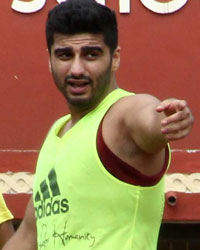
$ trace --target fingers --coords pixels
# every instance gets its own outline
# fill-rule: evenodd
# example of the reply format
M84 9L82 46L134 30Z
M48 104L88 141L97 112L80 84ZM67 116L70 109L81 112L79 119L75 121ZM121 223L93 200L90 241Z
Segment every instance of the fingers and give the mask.
M171 123L178 123L179 121L186 120L189 118L191 112L190 111L188 107L185 107L184 109L176 111L177 112L170 114L172 115L167 116L161 121L161 125L165 126L166 125L170 124Z
M157 112L164 112L167 116L172 114L178 111L180 111L187 107L187 102L184 100L170 99L166 99L168 100L165 100L158 105L156 109Z
M181 120L177 122L173 122L166 125L162 126L161 131L162 134L164 134L167 140L175 140L182 139L188 135L192 127L193 122L192 121L190 117L190 115L187 119Z
M187 105L186 101L183 100L169 99L162 102L157 106L156 111L158 112L162 112L164 113L166 117L161 121L161 133L164 134L167 140L176 140L181 139L188 135L193 125L194 120L190 110Z

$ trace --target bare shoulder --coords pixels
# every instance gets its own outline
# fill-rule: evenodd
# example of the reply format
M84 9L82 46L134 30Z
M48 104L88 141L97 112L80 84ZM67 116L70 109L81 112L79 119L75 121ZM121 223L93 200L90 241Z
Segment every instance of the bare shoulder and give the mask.
M103 127L103 131L109 143L111 137L114 144L116 139L120 138L121 141L126 140L124 144L127 144L129 148L131 144L137 148L137 147L147 152L154 152L161 149L166 142L160 132L161 128L160 122L163 118L163 114L157 112L156 108L160 103L159 99L151 95L147 94L138 94L130 96L124 97L117 101L111 108L104 119ZM155 148L151 146L155 144ZM127 143L128 140L131 143Z
M107 118L111 117L111 119L116 119L115 121L119 119L125 119L129 118L134 117L134 119L139 118L143 113L147 113L154 110L156 106L160 103L159 99L151 95L147 94L134 94L136 95L127 96L120 99L114 104L107 114Z
M159 102L159 100L153 96L146 94L136 94L132 95L123 97L116 102L112 106L109 110L104 118L103 125L103 134L105 135L105 139L110 143L110 141L114 141L113 144L117 144L114 139L117 138L117 140L123 141L125 138L129 140L134 144L135 143L133 133L137 130L142 130L142 127L145 126L145 122L147 118L147 116L151 117L155 109Z
M163 146L163 142L160 143L158 136L160 130L160 126L158 120L160 120L159 115L156 111L156 106L161 102L153 96L146 94L137 94L132 96L124 97L115 103L108 112L104 119L102 133L103 131L103 137L106 144L112 152L125 162L142 172L144 174L152 175L158 173L163 165L164 157L164 150L160 151Z
M153 105L157 104L156 105L160 102L159 99L154 96L153 96L149 94L136 94L134 95L128 96L120 99L116 104L117 104L117 103L122 105L123 104L127 103L128 107L127 105L126 108L131 107L128 105L133 105L138 108L139 107L140 107L151 104Z

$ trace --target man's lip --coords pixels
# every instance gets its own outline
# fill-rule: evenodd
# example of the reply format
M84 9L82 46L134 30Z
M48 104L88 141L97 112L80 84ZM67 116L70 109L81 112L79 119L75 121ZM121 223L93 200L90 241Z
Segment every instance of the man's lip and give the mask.
M89 85L90 86L88 81L69 81L67 82L67 86L69 93L70 93L74 95L81 95L85 94L88 90Z
M72 79L74 80L68 80L67 83L73 86L78 86L76 87L83 86L89 84L89 81L85 80L78 80Z

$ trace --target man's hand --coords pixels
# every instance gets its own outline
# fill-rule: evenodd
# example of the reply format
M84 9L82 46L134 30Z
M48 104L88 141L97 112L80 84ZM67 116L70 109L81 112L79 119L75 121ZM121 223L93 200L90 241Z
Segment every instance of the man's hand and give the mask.
M165 135L167 140L174 140L181 139L188 135L190 132L192 128L194 121L194 119L190 110L188 106L187 105L186 101L182 100L174 99L168 99L163 101L156 107L156 111L158 112L162 112L165 114L166 118L164 118L161 122L161 132Z

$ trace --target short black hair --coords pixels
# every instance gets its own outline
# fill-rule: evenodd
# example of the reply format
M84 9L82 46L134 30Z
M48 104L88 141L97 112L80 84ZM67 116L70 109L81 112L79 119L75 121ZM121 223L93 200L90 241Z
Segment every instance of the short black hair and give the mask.
M101 34L103 35L105 44L109 47L111 54L117 48L118 42L118 32L116 15L114 11L109 8L98 3L94 0L67 0L56 6L51 10L49 12L46 24L46 37L49 54L54 41L54 34L57 33L69 35L84 33Z

